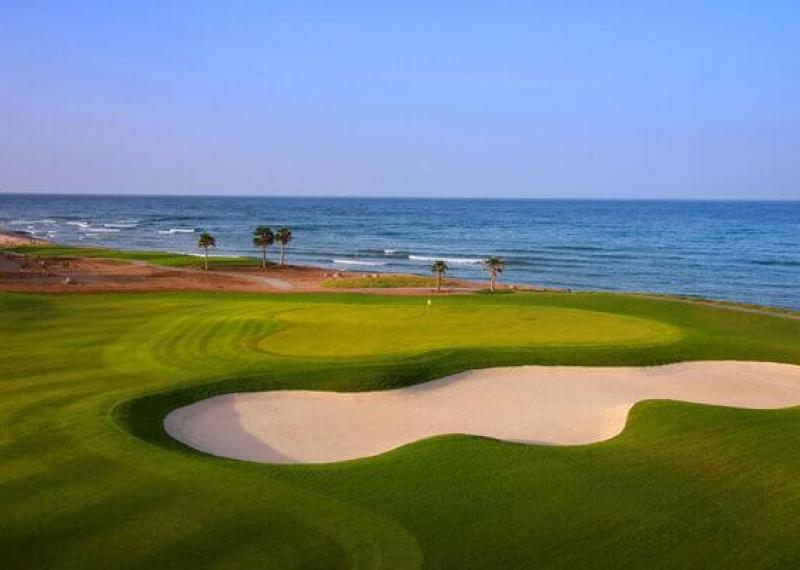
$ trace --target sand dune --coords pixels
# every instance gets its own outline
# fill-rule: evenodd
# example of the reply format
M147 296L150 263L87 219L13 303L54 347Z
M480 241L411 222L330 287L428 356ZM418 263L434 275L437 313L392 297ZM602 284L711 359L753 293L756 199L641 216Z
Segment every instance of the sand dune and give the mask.
M800 366L772 363L723 361L684 363L652 367L552 367L530 366L473 370L404 389L377 392L345 393L305 391L281 391L230 394L214 397L172 411L163 422L168 434L192 447L219 456L268 463L323 463L372 456L433 435L455 433L479 435L520 443L562 445L596 442L611 438L623 430L629 410L636 402L651 399L668 399L746 408L768 409L800 405Z

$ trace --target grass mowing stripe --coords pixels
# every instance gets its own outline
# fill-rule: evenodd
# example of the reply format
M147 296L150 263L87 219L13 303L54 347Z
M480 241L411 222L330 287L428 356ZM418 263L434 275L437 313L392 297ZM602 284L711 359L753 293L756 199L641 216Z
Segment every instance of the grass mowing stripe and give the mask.
M419 299L338 294L269 296L241 294L166 293L143 295L0 295L0 331L2 348L0 421L4 427L0 448L0 503L6 507L0 522L0 557L12 567L193 567L200 565L248 567L527 567L653 566L678 567L696 564L759 567L799 565L800 495L795 475L800 465L800 410L743 411L667 402L638 403L622 436L602 444L570 448L527 447L471 437L448 436L422 441L375 458L325 466L268 466L218 459L189 450L165 436L160 421L173 406L225 391L286 388L365 390L404 386L468 368L520 364L638 365L702 359L746 359L800 363L800 321L684 302L606 294L531 294L437 298L436 345L413 333L419 322ZM554 327L577 311L590 311L601 324L631 317L681 332L658 343L624 342L577 346L568 338L549 344L536 328ZM360 341L356 325L367 318L377 322L369 334L378 337L367 356L331 354L330 347ZM469 337L486 324L486 315L507 332L497 350L471 345ZM325 314L341 315L350 332L318 337ZM298 358L269 354L274 336L287 332ZM305 330L280 317L304 311ZM516 319L527 316L542 316L532 331ZM412 351L374 351L387 343Z

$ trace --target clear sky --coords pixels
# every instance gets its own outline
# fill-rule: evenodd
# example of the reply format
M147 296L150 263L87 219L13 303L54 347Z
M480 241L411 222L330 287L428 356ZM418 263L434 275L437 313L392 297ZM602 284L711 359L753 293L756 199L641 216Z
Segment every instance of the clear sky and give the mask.
M41 2L34 0L0 0L0 191L207 194L653 198L800 198L800 1L565 1L239 2Z

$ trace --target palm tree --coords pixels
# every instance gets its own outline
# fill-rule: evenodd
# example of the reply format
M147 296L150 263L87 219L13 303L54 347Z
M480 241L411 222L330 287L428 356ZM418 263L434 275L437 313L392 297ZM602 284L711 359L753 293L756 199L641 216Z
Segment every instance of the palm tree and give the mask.
M260 247L262 251L262 260L261 269L265 271L267 262L266 252L268 247L274 243L275 239L273 232L268 226L257 226L253 233L253 243L256 247Z
M285 261L285 250L287 245L292 239L292 230L288 227L281 227L276 234L276 240L281 244L280 265L284 265Z
M431 271L437 274L436 289L436 293L441 292L441 287L443 276L447 271L448 267L445 261L441 260L436 260L431 267Z
M209 265L208 252L209 247L215 247L216 243L215 239L210 233L204 232L200 234L198 242L198 247L205 249L204 264L204 269L207 270L209 269Z
M498 276L503 270L505 266L505 262L501 259L492 255L484 261L484 263L490 276L490 291L495 292L495 284Z

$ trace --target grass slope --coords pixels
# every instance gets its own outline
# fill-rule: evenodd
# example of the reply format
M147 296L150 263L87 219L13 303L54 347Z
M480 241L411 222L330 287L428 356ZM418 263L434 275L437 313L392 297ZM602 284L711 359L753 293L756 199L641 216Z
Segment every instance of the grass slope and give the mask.
M698 359L750 359L800 363L800 321L678 301L605 294L524 294L436 299L433 329L416 336L402 318L421 323L420 298L343 295L280 296L171 293L141 295L0 295L0 557L9 568L198 568L328 568L669 567L792 567L800 564L800 483L800 409L760 412L665 402L639 404L622 436L601 444L566 448L523 446L464 436L435 437L371 459L321 466L269 466L219 459L191 451L164 435L160 422L168 409L225 391L285 388L360 390L404 386L470 367L530 363L553 364L636 365ZM344 347L359 342L357 323L369 317L381 323L362 333L363 347L349 354ZM476 332L502 335L490 350L471 341ZM336 337L335 322L343 322L341 338Z

